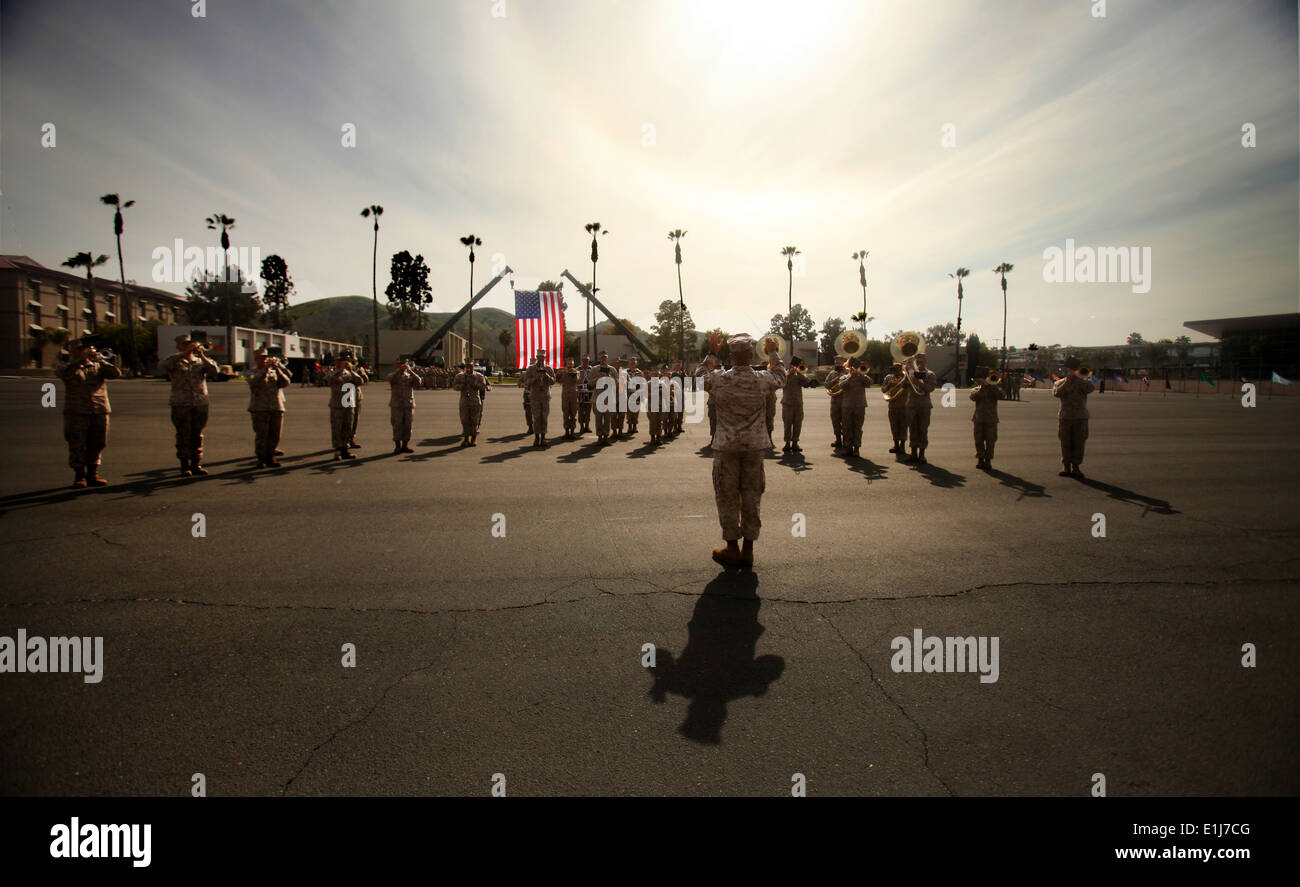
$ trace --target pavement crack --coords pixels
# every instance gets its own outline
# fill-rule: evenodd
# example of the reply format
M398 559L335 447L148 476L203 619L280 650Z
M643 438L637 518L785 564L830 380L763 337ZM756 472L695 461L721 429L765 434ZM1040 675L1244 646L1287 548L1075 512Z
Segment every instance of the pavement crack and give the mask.
M832 628L843 643L858 659L866 669L870 678L884 696L917 731L921 738L923 754L923 764L950 796L955 796L954 791L931 764L929 740L927 732L911 715L902 704L895 699L876 675L869 661L844 635L840 628L822 612L817 611L817 615Z

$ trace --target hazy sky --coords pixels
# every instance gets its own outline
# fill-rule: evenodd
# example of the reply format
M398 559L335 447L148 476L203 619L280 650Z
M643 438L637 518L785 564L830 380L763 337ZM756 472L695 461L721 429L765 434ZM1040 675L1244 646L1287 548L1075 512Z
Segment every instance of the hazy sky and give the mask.
M963 326L991 343L1001 335L1002 303L993 266L1010 261L1010 343L1112 344L1134 329L1151 338L1183 334L1183 320L1300 310L1300 141L1296 3L1109 2L1103 19L1089 0L895 3L744 0L412 0L207 0L204 18L193 17L191 0L5 0L0 11L0 249L54 266L77 251L115 253L106 191L138 201L126 214L126 276L148 283L155 246L216 244L202 219L217 211L236 217L232 243L284 256L299 288L296 300L370 292L372 232L360 209L382 203L378 274L381 297L394 251L422 252L430 266L435 310L457 310L467 297L468 263L458 237L471 231L483 239L477 284L500 252L524 289L567 269L590 280L588 221L605 223L597 281L611 310L644 326L677 288L669 230L684 227L684 295L698 327L761 332L787 302L786 244L806 254L793 294L820 322L862 310L854 250L868 248L868 307L873 335L955 319L954 268L969 266ZM1132 284L1045 283L1043 251L1072 239L1080 246L1150 247L1151 291L1134 294ZM481 304L514 310L505 282ZM42 124L56 124L56 148L41 147ZM1257 148L1241 146L1243 123L1257 126ZM569 326L583 325L582 306L570 298ZM356 124L356 148L340 144L346 123ZM955 127L955 147L941 144L945 123Z

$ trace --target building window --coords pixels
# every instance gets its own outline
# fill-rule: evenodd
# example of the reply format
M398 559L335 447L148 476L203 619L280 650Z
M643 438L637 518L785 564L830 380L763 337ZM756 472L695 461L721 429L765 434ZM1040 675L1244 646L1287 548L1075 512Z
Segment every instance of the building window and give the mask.
M30 322L37 327L41 327L42 321L42 311L39 303L35 304L29 303L28 309L29 311Z
M105 295L104 300L106 308L106 313L111 314L115 311L115 297L111 295Z

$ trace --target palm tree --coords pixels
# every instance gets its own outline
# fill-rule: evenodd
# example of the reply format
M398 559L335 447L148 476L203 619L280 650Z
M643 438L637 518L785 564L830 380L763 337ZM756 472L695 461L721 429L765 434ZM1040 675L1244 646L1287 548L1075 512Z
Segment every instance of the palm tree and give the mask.
M236 220L221 213L216 213L204 219L209 230L220 230L221 234L219 239L223 252L223 262L227 261L226 256L230 247L230 239L227 231L234 228ZM228 270L228 261L225 266Z
M595 290L596 267L598 260L598 235L607 235L609 232L603 228L600 222L593 222L585 225L584 229L592 236L591 247L591 259L593 267L593 280L589 289L594 296ZM591 337L589 352L595 351L596 343L594 330L595 322L595 306L589 302L588 309L590 313L590 319L588 323Z
M470 278L469 294L471 302L474 296L473 283L475 256L474 247L483 245L481 239L472 234L460 238L460 242L469 248ZM471 306L468 313L468 341L467 356L473 360L473 314Z
M1006 274L1013 270L1013 264L1004 262L994 269L993 273L1000 275L1001 281L1001 287L1004 299L1004 317L1001 348L1002 352L1001 361L1001 375L1005 377L1006 373L1006 356L1007 348L1006 331L1007 309L1007 294Z
M856 252L852 255L852 259L859 262L860 282L863 292L863 309L861 313L864 325L863 329L864 335L866 330L865 325L865 320L867 309L867 286L865 274L865 262L869 253L864 249Z
M372 256L372 288L373 310L373 329L375 346L373 359L375 371L379 372L380 363L378 321L377 284L377 240L379 228L379 216L383 214L384 208L380 205L370 205L362 210L360 214L364 219L373 217L374 241Z
M962 279L970 275L970 270L960 266L955 273L949 273L948 277L958 280L958 295L959 305L957 319L954 368L955 384L960 385L960 374L958 370L960 359L962 306L964 293ZM969 378L974 367L967 367L967 377Z
M104 264L110 259L105 253L93 258L90 252L79 252L62 263L62 266L72 268L86 267L89 290L88 304L91 310L91 332L97 332L98 328L94 294L93 268Z
M680 245L680 241L688 232L679 228L668 233L668 238L675 243L675 260L679 285L679 313L678 317L679 335L679 349L678 360L684 363L684 322L685 314L681 275L682 258Z
M116 240L122 291L122 306L127 318L129 341L127 358L133 374L139 373L137 348L135 334L135 312L130 302L124 270L121 243L121 236L124 230L122 210L134 206L135 200L122 202L117 193L101 196L101 203L115 207L114 230Z
M787 265L789 280L787 322L787 337L789 350L789 354L793 356L794 350L793 346L792 305L792 261L794 256L801 253L795 246L788 246L783 248L781 254L787 258Z

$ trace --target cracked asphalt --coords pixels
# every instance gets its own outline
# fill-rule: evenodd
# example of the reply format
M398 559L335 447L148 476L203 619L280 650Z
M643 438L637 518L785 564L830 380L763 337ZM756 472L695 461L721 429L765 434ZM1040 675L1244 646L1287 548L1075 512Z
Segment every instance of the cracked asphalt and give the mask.
M642 437L599 450L587 440L531 450L516 390L491 392L478 449L459 450L453 393L419 392L412 456L391 456L386 386L371 386L363 405L357 462L330 461L325 390L289 388L281 470L254 471L243 383L214 384L205 479L178 478L163 384L112 382L113 415L102 490L71 491L58 409L40 408L40 380L0 379L0 635L104 636L104 680L95 685L69 674L0 674L0 792L11 795L186 795L201 772L210 795L486 795L502 773L510 795L787 795L798 772L812 795L1086 795L1100 772L1111 796L1297 794L1297 616L1300 399L1275 398L1245 410L1234 397L1094 396L1084 481L1056 477L1055 404L1045 390L1004 405L994 472L975 471L969 401L934 412L928 469L897 464L887 452L885 411L873 391L861 461L832 457L824 392L808 395L802 461L770 459L755 573L722 574L708 557L718 538L703 423L656 451ZM891 640L920 628L925 635L1000 638L999 680L982 684L977 673L894 673ZM1256 646L1257 667L1242 668L1243 644ZM343 644L356 645L356 668L342 667ZM656 667L642 667L644 644L655 645ZM203 539L190 533L196 513L207 523ZM505 538L493 536L494 515L504 515ZM802 514L807 536L791 534Z

